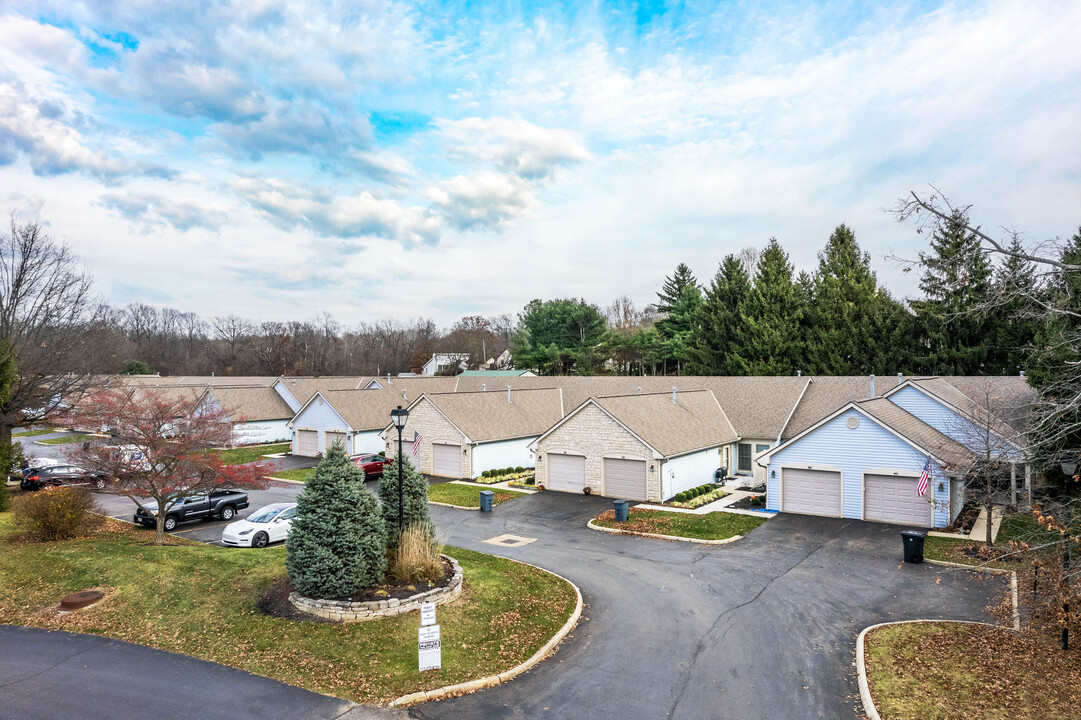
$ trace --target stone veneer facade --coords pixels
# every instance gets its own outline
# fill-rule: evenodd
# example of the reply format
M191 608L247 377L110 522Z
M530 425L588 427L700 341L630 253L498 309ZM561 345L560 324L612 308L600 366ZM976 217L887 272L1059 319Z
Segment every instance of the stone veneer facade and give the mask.
M294 591L289 596L289 600L295 607L303 612L323 618L345 622L359 622L396 616L420 609L422 602L432 602L439 605L451 602L460 596L462 589L463 573L458 563L451 557L443 555L451 564L452 577L448 586L427 591L402 600L393 598L379 601L355 602L328 600L319 600L306 597Z
M403 453L412 460L419 471L426 474L434 474L432 443L458 445L462 447L460 478L471 478L472 446L466 445L464 435L440 413L428 399L424 398L409 411L409 417L402 433L403 441ZM397 430L392 428L387 433L387 457L394 457L397 453ZM422 436L417 458L412 458L412 441L415 431Z
M647 464L647 493L649 502L661 502L661 461L653 459L653 451L593 403L580 410L538 443L536 471L537 483L547 487L549 463L546 458L550 454L569 454L586 456L586 486L595 494L604 495L604 458L645 460ZM648 466L653 466L653 472L648 472Z

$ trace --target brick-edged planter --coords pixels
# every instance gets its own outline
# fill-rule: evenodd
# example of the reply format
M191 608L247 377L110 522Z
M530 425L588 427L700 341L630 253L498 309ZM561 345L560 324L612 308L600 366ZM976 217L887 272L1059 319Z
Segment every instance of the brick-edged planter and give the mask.
M391 598L387 600L358 602L312 599L302 595L295 591L290 594L288 599L299 611L320 617L341 622L359 622L396 616L420 609L421 603L432 602L439 605L451 602L461 595L463 574L460 566L454 558L446 555L441 556L450 562L452 575L448 585L417 594L404 599Z

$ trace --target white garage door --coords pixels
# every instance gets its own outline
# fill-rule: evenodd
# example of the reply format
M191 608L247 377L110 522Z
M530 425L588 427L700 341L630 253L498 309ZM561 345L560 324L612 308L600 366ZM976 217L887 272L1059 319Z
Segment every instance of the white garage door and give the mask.
M841 472L791 468L782 468L782 511L787 512L834 517L842 517L841 501Z
M547 454L549 463L547 489L569 492L581 493L586 484L585 456L553 454Z
M917 493L918 478L880 475L866 475L864 479L864 514L866 520L927 527L932 526L932 514L929 500L930 496L920 497Z
M332 446L336 443L340 443L343 449L348 453L347 436L345 432L327 431L325 433L325 451L329 451Z
M312 430L297 430L298 444L298 455L308 457L315 457L318 453L318 431Z
M433 474L439 476L457 478L461 477L461 457L462 453L461 446L457 445L433 444Z
M646 462L641 460L605 459L604 463L605 489L604 496L643 501L647 500Z

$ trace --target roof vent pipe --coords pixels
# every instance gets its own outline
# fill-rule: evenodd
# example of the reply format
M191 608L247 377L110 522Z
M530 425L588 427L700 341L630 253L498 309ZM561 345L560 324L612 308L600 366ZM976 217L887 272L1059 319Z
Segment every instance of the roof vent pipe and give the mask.
M510 403L511 401L511 386L507 386L507 402Z
M899 372L897 374L897 378L898 384L901 384L903 380L903 373Z
M637 387L637 394L641 395L642 389L639 385L639 387Z
M406 392L404 389L402 393L403 400L406 400Z
M873 398L875 397L875 377L872 373L870 376L870 397Z
M486 383L483 383L482 386L482 392L486 392Z
M1020 372L1020 377L1025 377L1025 372L1026 371L1022 370Z
M672 402L675 404L677 402L676 395L676 387L672 387Z
M801 377L802 376L802 372L801 370L797 370L797 377Z

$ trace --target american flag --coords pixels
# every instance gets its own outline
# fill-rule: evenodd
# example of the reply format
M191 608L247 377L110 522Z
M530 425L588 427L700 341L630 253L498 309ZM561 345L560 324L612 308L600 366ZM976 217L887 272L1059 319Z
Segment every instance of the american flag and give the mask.
M929 455L920 476L917 488L918 495L921 497L925 496L931 471L931 460Z
M416 432L412 447L412 454L414 458L419 457L419 452L420 448L421 436Z

